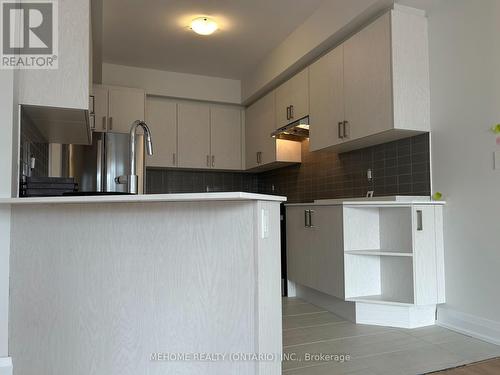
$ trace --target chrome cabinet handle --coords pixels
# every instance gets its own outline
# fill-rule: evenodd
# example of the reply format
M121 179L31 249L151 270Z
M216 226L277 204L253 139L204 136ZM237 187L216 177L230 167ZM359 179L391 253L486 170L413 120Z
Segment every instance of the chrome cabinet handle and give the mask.
M89 117L90 127L91 130L95 130L96 128L95 121L95 117L94 115L90 115Z
M215 157L216 156L212 155L212 167L215 167Z
M423 219L422 210L417 210L417 231L423 231Z
M207 167L210 167L210 155L207 155L206 158L206 163Z
M261 164L262 162L262 152L258 151L260 152L257 152L257 164Z
M111 117L109 117L109 130L112 130L113 128L113 124L112 122L113 118Z
M304 225L306 228L309 227L309 210L304 210Z
M343 138L349 138L350 136L350 126L349 121L344 121L343 124Z
M107 120L106 116L103 116L102 119L102 129L105 130L107 129Z
M343 122L338 122L338 137L339 139L343 139L343 135L342 130Z
M288 121L290 118L290 108L288 105L286 108L286 117Z
M313 220L313 214L316 212L313 210L309 210L309 228L313 228L314 227Z
M290 107L290 119L293 119L294 117L294 107L292 104Z

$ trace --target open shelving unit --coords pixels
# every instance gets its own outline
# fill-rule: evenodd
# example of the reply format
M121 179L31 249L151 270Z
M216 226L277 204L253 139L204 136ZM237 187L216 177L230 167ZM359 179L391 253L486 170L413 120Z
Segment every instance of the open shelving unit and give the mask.
M344 265L346 278L345 283L345 299L349 301L398 305L411 305L415 303L414 294L413 249L413 232L412 211L411 207L358 207L346 207L344 213Z

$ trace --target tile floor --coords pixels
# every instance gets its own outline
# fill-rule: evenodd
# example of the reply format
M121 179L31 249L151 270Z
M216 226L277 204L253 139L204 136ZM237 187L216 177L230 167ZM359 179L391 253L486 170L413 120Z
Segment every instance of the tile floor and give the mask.
M283 330L284 352L289 358L283 362L283 375L417 375L445 369L500 356L500 347L436 326L409 330L403 329L353 324L323 309L296 298L283 298ZM317 358L307 358L308 353L350 356L350 360L342 361L340 357L333 360Z

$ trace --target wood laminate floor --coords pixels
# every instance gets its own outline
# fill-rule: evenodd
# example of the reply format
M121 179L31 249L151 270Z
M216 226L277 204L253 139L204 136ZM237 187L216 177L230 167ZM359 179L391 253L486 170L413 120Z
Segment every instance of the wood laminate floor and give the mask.
M412 330L365 325L357 325L347 321L323 309L296 298L283 298L283 335L285 359L283 363L283 375L417 375L456 367L500 356L500 347L436 326L421 328ZM479 375L500 374L500 366L495 372L470 372L471 375ZM451 372L444 375L457 375L470 374L466 372ZM464 371L464 367L452 371Z

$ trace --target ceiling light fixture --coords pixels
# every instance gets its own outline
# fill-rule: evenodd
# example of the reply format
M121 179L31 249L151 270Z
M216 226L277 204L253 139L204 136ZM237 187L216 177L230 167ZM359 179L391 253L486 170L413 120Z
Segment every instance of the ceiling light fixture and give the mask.
M192 19L191 25L191 29L196 33L202 35L210 35L215 32L218 28L218 27L217 23L213 20L209 18L205 17L200 17L193 20Z

